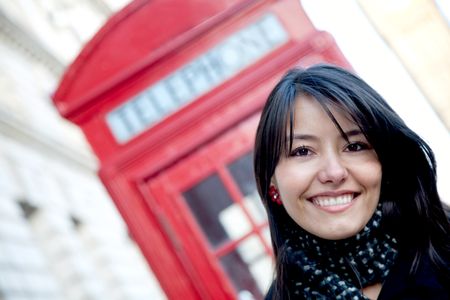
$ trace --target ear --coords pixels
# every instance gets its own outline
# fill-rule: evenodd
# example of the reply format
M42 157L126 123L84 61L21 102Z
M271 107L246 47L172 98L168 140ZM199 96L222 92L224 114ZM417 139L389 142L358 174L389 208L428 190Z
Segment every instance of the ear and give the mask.
M277 180L276 179L275 174L274 174L271 179L270 181L270 185L268 186L272 186L272 185L276 188L278 188Z

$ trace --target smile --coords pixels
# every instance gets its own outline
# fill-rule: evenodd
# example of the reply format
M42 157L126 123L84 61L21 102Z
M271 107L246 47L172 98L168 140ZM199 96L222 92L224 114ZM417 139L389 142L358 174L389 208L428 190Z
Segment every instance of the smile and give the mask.
M322 207L334 206L339 205L345 205L350 203L354 198L354 194L344 194L346 195L341 195L336 197L324 196L319 196L312 199L312 202L316 205Z
M345 211L353 205L360 193L346 192L346 193L331 195L329 193L315 196L308 199L314 206L324 211L331 213L337 213Z

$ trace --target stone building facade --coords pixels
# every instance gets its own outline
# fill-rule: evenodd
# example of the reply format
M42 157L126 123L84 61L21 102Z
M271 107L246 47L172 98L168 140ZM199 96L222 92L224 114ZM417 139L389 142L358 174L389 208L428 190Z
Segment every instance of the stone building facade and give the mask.
M76 55L81 47L117 7L107 1L95 0L59 1L0 1L0 299L66 299L70 300L87 299L120 299L124 300L141 299L166 299L141 253L129 236L126 227L96 175L96 161L78 128L62 119L56 111L50 98L64 69Z

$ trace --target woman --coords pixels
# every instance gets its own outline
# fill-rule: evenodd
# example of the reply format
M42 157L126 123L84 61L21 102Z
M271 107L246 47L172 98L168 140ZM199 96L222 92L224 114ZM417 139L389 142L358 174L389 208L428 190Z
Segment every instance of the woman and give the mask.
M433 153L427 144L404 123L379 94L362 80L344 69L329 65L318 65L305 70L295 69L288 72L275 87L271 93L263 110L256 137L254 166L258 190L267 210L277 268L274 280L266 299L450 299L450 225L436 189L436 168Z

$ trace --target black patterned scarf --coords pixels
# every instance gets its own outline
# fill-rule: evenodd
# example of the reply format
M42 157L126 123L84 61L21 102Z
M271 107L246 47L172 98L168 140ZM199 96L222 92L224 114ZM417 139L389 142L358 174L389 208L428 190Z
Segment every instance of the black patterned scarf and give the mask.
M286 233L290 238L286 240L285 247L289 271L287 282L290 299L349 299L354 300L369 299L362 294L362 288L377 283L383 283L397 255L397 242L394 238L380 230L382 215L379 205L374 214L360 233L348 239L334 241L321 239L307 232L298 226Z

